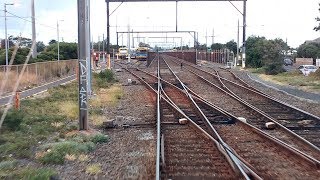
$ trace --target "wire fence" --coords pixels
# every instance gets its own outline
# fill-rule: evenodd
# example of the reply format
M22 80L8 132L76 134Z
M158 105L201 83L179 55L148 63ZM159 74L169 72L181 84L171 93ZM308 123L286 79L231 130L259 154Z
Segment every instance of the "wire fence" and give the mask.
M22 90L29 89L33 87L38 86L44 83L49 82L65 77L75 74L78 61L76 60L65 60L61 61L56 61L40 62L31 64L27 64L25 71L19 85L18 90ZM20 73L24 65L14 65L8 66L8 80L4 88L5 93L11 92L14 90L14 86L18 79ZM6 74L6 66L2 65L4 66L0 66L0 82L4 81Z

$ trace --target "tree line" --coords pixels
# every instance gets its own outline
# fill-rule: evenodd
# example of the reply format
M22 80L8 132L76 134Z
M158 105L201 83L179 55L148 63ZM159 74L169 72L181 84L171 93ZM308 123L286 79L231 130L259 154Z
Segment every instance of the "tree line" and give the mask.
M9 62L15 49L15 45L19 40L19 46L17 50L13 64L21 64L25 63L27 57L30 51L30 49L32 45L32 40L28 38L10 37L9 38L9 43L8 52L8 56ZM58 44L56 40L51 40L48 45L46 45L41 41L37 42L36 44L38 55L37 53L37 58L33 58L31 57L28 63L42 62L47 61L54 61L58 59ZM59 45L59 50L60 54L59 59L62 60L76 59L78 58L77 53L77 43L60 42ZM6 63L5 43L3 38L1 42L0 57L0 65L5 65Z

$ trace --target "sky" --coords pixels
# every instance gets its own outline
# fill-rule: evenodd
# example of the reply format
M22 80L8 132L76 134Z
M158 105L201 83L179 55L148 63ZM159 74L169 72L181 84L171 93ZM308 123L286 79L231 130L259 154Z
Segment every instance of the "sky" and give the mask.
M253 35L260 36L264 36L269 39L280 38L287 42L292 47L297 47L305 41L315 39L320 36L320 32L316 32L312 29L317 25L315 18L320 15L319 10L319 0L251 0L247 0L247 37ZM240 43L242 40L242 15L228 2L178 2L178 31L197 31L200 43L212 44L212 40L216 43L225 43L231 40L237 40L237 24L239 19L240 25ZM119 7L110 17L110 39L112 44L116 44L116 32L123 31L163 31L175 31L176 27L176 20L175 16L176 2L151 2L145 3L137 2L135 3L123 3ZM78 37L77 26L77 0L35 0L36 20L37 41L42 41L46 44L52 39L57 39L57 22L59 23L60 41L71 42L76 42ZM4 38L4 3L15 3L14 7L8 4L7 9L8 13L7 26L8 35L12 35L16 36L20 34L25 37L31 38L31 0L0 0L0 8L2 12L0 16L0 38ZM162 46L187 45L193 46L193 37L188 33L172 33L150 34L134 33L133 38L136 45L138 41L145 42L154 45ZM94 42L102 39L103 34L106 34L106 5L105 0L91 0L91 35ZM127 45L127 34L119 35L119 44ZM243 9L243 2L232 2L241 12ZM121 3L110 3L110 12L112 12ZM12 17L12 14L19 17Z

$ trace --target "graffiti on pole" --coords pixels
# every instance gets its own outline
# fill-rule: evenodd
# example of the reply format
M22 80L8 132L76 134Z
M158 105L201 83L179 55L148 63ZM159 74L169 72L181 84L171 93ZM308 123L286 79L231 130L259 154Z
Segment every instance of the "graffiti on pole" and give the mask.
M79 100L80 110L87 110L87 72L88 68L87 67L87 61L85 60L79 60Z

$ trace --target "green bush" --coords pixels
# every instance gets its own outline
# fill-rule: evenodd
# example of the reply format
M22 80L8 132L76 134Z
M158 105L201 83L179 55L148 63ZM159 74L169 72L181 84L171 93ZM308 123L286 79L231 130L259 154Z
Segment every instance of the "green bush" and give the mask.
M9 110L7 114L4 121L4 126L5 126L9 129L14 131L19 129L20 127L20 125L23 120L23 115L22 111L18 110ZM1 112L0 114L2 114Z
M109 83L114 82L115 78L114 76L114 72L111 70L107 69L107 70L102 71L98 74L98 78L101 79L102 79Z

